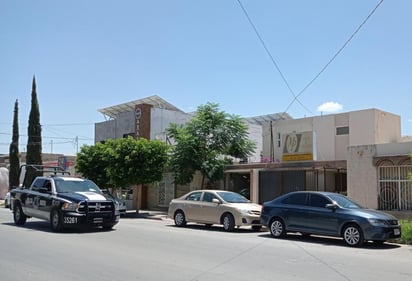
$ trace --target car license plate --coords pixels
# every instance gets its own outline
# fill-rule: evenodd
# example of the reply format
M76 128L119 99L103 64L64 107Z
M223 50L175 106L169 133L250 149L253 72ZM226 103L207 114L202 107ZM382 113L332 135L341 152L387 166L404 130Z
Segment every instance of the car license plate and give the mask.
M400 230L398 229L394 229L394 235L399 235L400 234Z
M64 224L77 224L77 217L64 217Z

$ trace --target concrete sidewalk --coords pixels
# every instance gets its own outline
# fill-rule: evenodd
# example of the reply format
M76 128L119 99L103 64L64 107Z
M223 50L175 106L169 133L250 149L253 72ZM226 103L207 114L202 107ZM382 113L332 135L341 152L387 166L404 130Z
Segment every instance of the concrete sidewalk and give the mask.
M163 220L168 219L168 216L166 211L162 211L142 210L138 210L138 212L133 210L129 210L131 211L127 211L125 216L121 217L124 218L141 218L146 219Z

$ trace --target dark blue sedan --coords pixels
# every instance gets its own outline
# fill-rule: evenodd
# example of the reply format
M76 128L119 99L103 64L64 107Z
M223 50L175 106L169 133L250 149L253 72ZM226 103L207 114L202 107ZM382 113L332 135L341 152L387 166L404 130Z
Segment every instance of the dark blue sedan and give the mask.
M272 200L263 204L261 216L261 224L267 226L272 236L276 238L282 238L289 232L298 232L305 236L311 234L338 237L342 237L345 243L350 246L360 246L366 241L372 241L376 243L383 243L387 240L401 237L401 228L399 222L394 216L380 211L364 208L343 195L334 193L309 191L299 191L285 194Z

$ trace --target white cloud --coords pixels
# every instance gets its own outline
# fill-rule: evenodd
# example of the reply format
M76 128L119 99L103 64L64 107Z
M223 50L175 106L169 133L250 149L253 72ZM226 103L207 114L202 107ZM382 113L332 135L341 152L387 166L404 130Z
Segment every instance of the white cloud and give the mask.
M318 106L317 110L320 112L324 112L331 113L341 111L343 108L344 107L340 104L336 102L326 102Z

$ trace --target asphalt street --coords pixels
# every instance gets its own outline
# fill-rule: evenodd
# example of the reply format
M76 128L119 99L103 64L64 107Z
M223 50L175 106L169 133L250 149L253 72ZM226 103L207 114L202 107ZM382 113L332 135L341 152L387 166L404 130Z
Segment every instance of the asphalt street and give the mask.
M121 219L120 223L112 231L92 230L76 231L70 230L59 233L52 233L47 222L31 219L22 227L14 226L10 209L0 208L0 235L1 239L0 280L4 281L25 280L36 281L59 280L86 280L90 281L119 280L168 280L184 281L231 280L294 280L332 280L336 281L347 280L401 281L412 280L412 247L398 244L386 244L379 246L369 244L359 248L346 247L341 240L321 237L311 237L307 238L297 235L291 235L281 240L271 238L268 231L254 232L244 227L232 233L224 232L220 226L206 227L202 225L189 225L184 228L174 227L173 221L160 215L130 215Z

